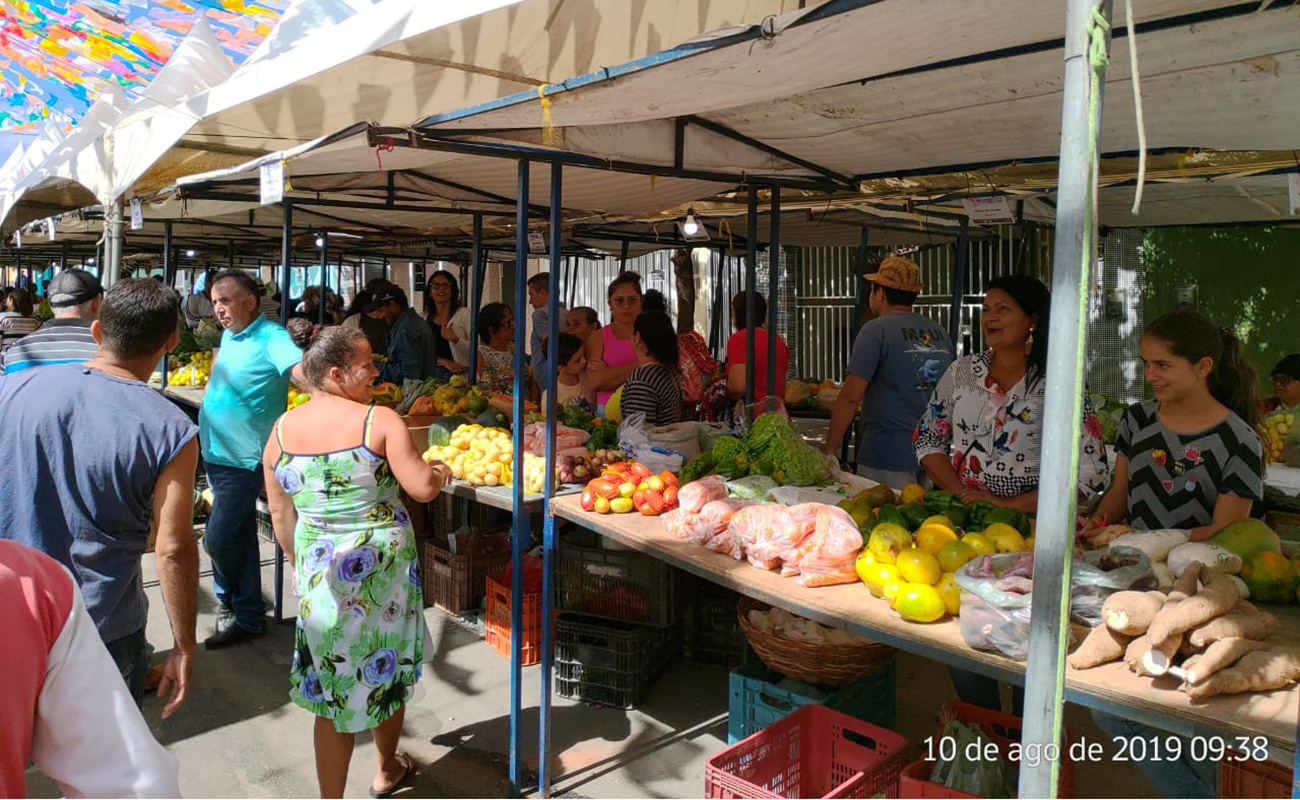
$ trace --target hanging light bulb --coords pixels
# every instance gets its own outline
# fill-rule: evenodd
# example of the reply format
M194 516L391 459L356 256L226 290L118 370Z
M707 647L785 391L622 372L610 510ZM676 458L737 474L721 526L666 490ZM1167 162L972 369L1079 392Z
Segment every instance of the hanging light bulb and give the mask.
M700 226L695 216L693 207L690 207L682 227L684 234L689 237L697 235L700 230Z
M187 258L194 258L196 254L195 250L191 249L187 249L185 254Z
M323 248L325 244L325 238L322 236L318 236L315 240L315 245L319 248Z

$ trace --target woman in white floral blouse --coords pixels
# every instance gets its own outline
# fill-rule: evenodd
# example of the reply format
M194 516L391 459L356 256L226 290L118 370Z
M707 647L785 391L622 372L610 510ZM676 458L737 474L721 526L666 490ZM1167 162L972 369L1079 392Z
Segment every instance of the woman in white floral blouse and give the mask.
M1025 276L1006 276L992 281L987 292L981 322L988 350L955 361L943 375L914 434L914 447L918 460L938 488L954 492L967 504L979 501L1013 508L1033 516L1037 506L1047 350L1047 329L1050 293L1039 280ZM1078 489L1085 499L1104 491L1109 471L1099 423L1085 394Z

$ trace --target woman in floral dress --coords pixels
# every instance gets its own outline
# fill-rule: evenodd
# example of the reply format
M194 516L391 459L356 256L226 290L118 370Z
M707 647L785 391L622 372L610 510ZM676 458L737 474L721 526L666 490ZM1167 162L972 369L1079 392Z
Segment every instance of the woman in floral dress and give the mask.
M321 797L342 797L356 732L371 730L379 757L370 795L385 798L415 769L410 757L397 751L405 706L421 671L424 618L416 549L410 519L399 498L399 486L418 502L433 500L450 475L444 464L424 464L404 422L392 410L369 405L375 370L368 341L360 330L329 326L317 334L304 353L303 369L313 389L312 400L282 415L264 452L267 493L277 540L294 565L294 585L299 604L290 698L316 715L314 742Z

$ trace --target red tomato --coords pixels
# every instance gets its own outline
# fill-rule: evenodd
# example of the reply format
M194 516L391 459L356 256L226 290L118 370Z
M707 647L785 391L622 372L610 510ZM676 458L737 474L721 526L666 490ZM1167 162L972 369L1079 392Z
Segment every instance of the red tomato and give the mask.
M677 486L679 483L678 477L670 471L665 470L664 472L660 473L658 477L663 481L665 485Z
M581 498L581 506L583 510L589 512L594 511L596 495L592 489L589 487L583 491Z
M673 509L679 507L678 493L679 495L679 487L674 484L666 487L663 493L663 498L668 509Z

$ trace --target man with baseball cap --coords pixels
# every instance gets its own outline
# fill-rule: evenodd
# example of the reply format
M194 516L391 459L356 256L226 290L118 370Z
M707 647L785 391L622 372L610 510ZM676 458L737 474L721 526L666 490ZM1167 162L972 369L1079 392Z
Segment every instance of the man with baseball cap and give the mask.
M949 337L937 323L912 311L912 305L923 290L918 264L908 259L891 255L881 262L877 271L864 276L870 283L869 307L875 318L862 327L854 342L846 381L832 411L825 452L835 455L860 403L867 428L857 455L857 474L899 490L911 483L924 483L924 473L918 465L912 446L912 434L934 388L954 357Z
M95 357L98 346L91 333L91 323L98 317L103 291L100 281L90 272L74 267L59 272L47 286L47 298L55 317L37 330L14 343L3 354L0 372L11 374L30 368L54 364L83 363Z
M434 375L437 368L437 356L432 327L410 307L405 292L395 284L385 281L371 287L372 299L362 310L369 318L382 320L390 326L388 360L381 370L380 379L402 386L404 380L424 380Z

